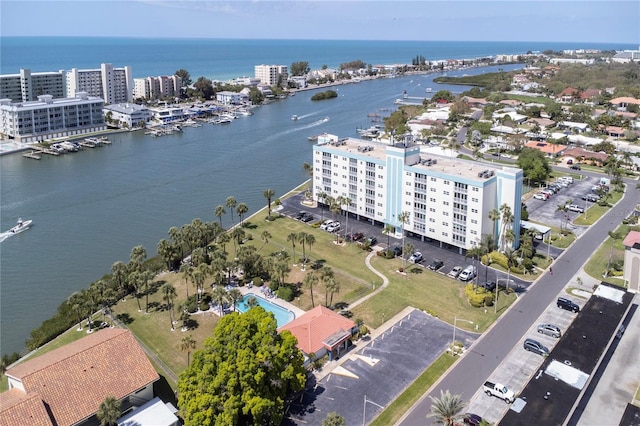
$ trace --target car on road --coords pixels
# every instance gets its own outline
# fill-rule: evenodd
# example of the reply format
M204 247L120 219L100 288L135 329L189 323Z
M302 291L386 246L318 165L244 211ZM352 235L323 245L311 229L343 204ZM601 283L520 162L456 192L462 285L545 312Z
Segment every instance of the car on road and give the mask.
M555 325L546 323L542 324L537 325L537 332L541 334L542 334L556 338L560 338L562 333L561 332L560 328Z
M574 164L572 165L571 165L570 169L575 170L581 170L581 169L580 165Z
M537 193L532 197L535 199L546 201L548 197L546 194L542 193Z
M572 204L567 207L568 210L573 212L584 213L584 208L579 206L575 204Z
M463 268L460 266L456 266L452 268L452 270L446 275L449 277L454 279L458 278L458 277L461 272Z
M409 257L408 261L411 263L418 263L422 261L423 260L423 256L421 252L415 252Z
M436 259L435 259L428 265L428 269L433 270L431 271L436 271L440 269L444 266L444 262L440 260Z
M326 220L320 225L320 229L323 230L327 230L327 226L328 227L334 223L334 221L329 219L330 220Z
M477 272L476 268L472 265L468 265L468 266L464 268L461 272L458 277L458 279L462 281L467 282L471 280L476 276Z
M571 311L575 313L579 312L580 308L576 303L569 299L563 297L559 297L557 300L557 305L559 308Z
M545 357L549 355L550 351L548 348L536 340L530 338L526 338L523 344L524 349L542 356Z

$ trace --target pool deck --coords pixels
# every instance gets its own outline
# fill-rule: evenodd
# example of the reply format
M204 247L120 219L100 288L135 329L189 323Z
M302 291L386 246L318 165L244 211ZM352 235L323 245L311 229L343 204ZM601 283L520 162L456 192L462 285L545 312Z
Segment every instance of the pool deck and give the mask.
M289 310L295 314L295 318L297 318L307 312L291 303L279 298L275 296L270 298L266 297L260 290L260 288L253 287L249 288L247 286L239 287L238 288L243 295L252 294L256 296L260 297L270 302Z

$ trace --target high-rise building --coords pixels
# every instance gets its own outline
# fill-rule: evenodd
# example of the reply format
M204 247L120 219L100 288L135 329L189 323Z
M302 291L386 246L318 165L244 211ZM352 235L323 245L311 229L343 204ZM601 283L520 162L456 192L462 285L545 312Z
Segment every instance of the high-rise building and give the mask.
M50 72L42 72L32 73L30 69L21 69L19 74L14 74L0 75L0 99L9 99L15 102L20 102L35 101L39 95L50 95L56 98L61 98L65 97L65 84L64 71Z
M157 99L161 98L179 96L182 85L182 81L180 77L176 75L171 76L163 76L140 78L134 79L133 99Z
M492 235L500 248L519 246L519 236L523 174L521 169L503 166L495 167L487 164L430 154L422 151L421 146L411 143L386 144L350 138L341 139L333 135L321 135L313 149L313 198L322 203L327 195L335 199L339 197L349 202L342 207L355 217L368 219L375 223L395 226L395 235L400 237L403 230L420 238L438 241L443 245L458 247L460 252L480 245L484 234ZM500 210L502 206L508 206L511 214L510 220L495 222L489 219L489 212L494 209Z
M261 83L266 84L270 86L277 86L279 82L282 84L286 84L288 77L288 70L287 66L283 65L256 65L254 69L255 69L255 78L259 79Z
M66 72L66 97L75 97L77 92L85 92L90 96L95 96L102 97L106 104L131 102L133 94L133 84L132 71L130 65L123 68L114 68L112 64L108 63L102 63L100 69L85 69L81 70L76 68Z

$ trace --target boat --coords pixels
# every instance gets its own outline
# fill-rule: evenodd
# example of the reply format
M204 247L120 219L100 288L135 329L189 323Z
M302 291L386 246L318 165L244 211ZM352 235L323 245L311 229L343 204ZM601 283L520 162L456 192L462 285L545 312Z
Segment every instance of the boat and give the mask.
M9 230L10 233L16 234L26 230L29 229L30 226L33 220L29 220L23 221L22 218L19 218L16 225Z
M430 87L426 88L426 92L429 93L433 92L432 91L432 89L433 88Z
M321 121L325 122L328 122L330 119L328 116L326 117Z
M292 115L291 120L294 121L298 120L298 116L296 115Z

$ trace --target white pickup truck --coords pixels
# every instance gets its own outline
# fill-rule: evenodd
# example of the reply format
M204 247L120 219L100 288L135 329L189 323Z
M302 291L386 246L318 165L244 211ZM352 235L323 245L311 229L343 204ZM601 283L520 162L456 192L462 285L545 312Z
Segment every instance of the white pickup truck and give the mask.
M515 394L505 386L501 384L488 381L486 381L483 386L484 392L489 396L494 396L499 398L503 400L508 403L513 403L515 399Z

